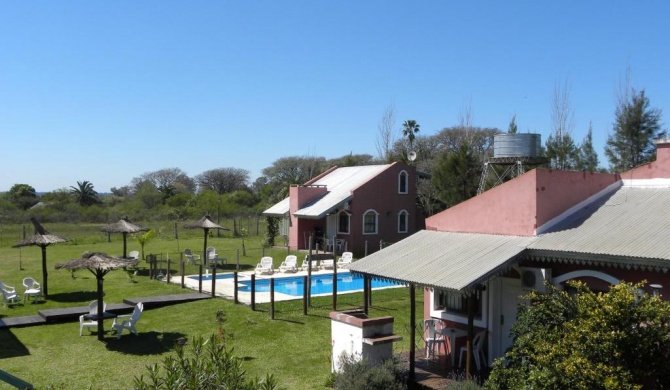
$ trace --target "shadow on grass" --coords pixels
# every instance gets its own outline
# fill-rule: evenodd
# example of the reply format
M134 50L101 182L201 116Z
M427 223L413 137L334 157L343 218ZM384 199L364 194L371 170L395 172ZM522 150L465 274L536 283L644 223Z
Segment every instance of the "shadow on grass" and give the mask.
M132 355L152 355L161 354L173 350L176 345L180 343L184 343L186 339L186 335L182 333L168 332L163 333L154 331L148 332L141 332L136 336L133 334L125 334L119 339L116 338L116 333L109 332L105 338L106 346L108 350Z
M0 348L0 359L31 355L26 346L19 341L10 330L4 329L0 331L0 345L2 345L2 348Z
M53 294L49 294L48 299L52 301L61 302L78 302L91 301L97 299L97 291L78 291L76 292L61 293Z

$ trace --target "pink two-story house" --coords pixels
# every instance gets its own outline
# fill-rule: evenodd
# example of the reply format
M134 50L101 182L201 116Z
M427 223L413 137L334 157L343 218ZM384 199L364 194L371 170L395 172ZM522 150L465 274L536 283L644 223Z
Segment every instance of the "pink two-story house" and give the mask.
M285 236L291 249L308 249L310 236L314 237L313 250L318 243L320 249L337 252L350 251L359 256L377 251L384 245L402 240L423 227L423 215L416 207L416 171L414 167L397 162L384 165L356 166L339 168L334 167L304 184L291 186L288 197L263 212L263 215L281 217L280 234Z

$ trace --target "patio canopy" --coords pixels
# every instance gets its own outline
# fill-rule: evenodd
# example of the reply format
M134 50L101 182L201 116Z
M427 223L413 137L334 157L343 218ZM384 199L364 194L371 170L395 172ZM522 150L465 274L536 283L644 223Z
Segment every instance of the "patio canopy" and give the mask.
M403 240L349 265L350 271L425 286L459 291L474 288L492 276L507 269L535 238L529 237L443 232L422 230Z

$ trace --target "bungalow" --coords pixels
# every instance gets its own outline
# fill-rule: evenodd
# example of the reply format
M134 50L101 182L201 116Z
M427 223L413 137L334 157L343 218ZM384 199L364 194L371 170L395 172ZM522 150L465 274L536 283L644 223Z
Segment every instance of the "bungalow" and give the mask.
M397 280L424 288L424 318L438 318L445 327L459 329L454 334L463 335L468 323L468 310L466 302L474 302L474 310L470 309L470 317L475 329L469 336L486 330L482 349L489 365L511 345L510 330L516 319L517 305L526 303L522 297L526 291L544 289L544 280L562 289L568 280L582 280L595 290L605 291L612 285L624 280L629 282L648 281L648 289L670 298L670 139L657 140L657 160L621 174L613 174L535 169L427 219L425 229L392 246L372 254L350 265L351 271L373 277ZM452 347L457 359L465 338L460 337Z
M416 171L414 167L396 162L391 164L332 168L315 178L301 185L290 186L288 197L263 212L263 215L281 217L280 234L286 236L290 249L309 249L309 236L314 236L316 241L313 245L329 251L334 250L340 253L346 250L361 255L373 252L379 249L382 243L390 243L400 241L424 226L423 214L416 207Z

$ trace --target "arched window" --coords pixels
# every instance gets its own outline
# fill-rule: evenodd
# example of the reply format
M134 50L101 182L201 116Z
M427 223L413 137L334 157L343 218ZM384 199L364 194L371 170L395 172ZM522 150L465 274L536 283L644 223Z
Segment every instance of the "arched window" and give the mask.
M370 209L364 213L363 218L363 234L378 234L378 213L374 210Z
M404 170L399 173L398 178L398 193L401 194L407 194L408 192L408 173Z
M405 210L401 210L398 214L398 233L407 233L408 231L408 212Z
M338 216L337 228L338 234L349 234L350 230L350 215L349 213L345 211L341 211Z

